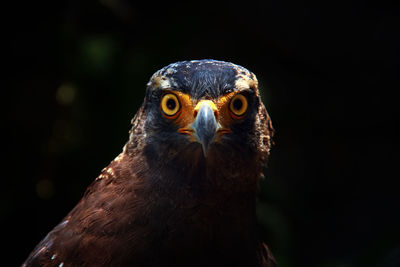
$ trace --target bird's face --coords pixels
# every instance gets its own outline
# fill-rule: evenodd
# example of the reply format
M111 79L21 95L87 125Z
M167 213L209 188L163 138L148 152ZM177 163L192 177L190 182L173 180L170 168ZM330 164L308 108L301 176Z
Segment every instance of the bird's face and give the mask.
M215 143L224 143L224 141L240 136L244 129L240 132L239 125L244 123L248 114L249 102L253 102L251 93L249 89L231 92L214 98L204 97L197 99L193 99L190 94L186 94L179 91L168 89L162 91L160 102L160 112L161 118L168 126L164 129L177 139L181 139L180 144L198 143L201 147L204 157L207 157L208 151L213 148ZM237 143L245 141L238 138Z
M146 135L146 144L149 157L164 161L175 160L176 162L202 160L215 162L216 158L238 159L254 155L258 152L260 144L260 135L263 127L260 123L259 113L261 109L265 109L261 102L257 87L257 81L254 74L239 66L229 63L211 60L202 60L200 61L189 61L174 63L160 70L153 75L148 85L145 102L145 113L147 114L145 127Z

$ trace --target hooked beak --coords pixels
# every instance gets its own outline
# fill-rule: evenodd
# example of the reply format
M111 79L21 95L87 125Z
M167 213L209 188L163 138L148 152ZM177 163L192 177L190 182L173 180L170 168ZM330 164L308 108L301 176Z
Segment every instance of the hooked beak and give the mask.
M210 144L214 142L214 141L218 141L221 136L233 132L228 128L223 128L218 122L218 110L216 106L212 101L208 100L201 100L196 106L194 110L194 122L187 127L185 127L178 129L179 133L191 136L192 140L201 144L203 152L204 157L207 157L207 154Z
M194 136L197 141L202 145L203 153L206 158L209 145L215 140L217 131L220 127L217 121L214 113L214 109L215 105L209 100L205 100L200 102L195 120L192 125L192 129L194 130Z

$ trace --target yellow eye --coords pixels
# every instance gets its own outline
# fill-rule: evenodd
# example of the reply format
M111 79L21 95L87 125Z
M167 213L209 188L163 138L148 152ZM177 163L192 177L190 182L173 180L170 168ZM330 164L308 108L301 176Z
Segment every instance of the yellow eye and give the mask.
M248 106L248 102L245 96L241 94L236 94L231 100L229 106L231 112L234 118L239 118L245 114L247 110Z
M161 102L161 109L163 112L167 117L173 117L173 116L178 114L178 112L180 109L180 104L176 95L171 93L170 93L163 95Z

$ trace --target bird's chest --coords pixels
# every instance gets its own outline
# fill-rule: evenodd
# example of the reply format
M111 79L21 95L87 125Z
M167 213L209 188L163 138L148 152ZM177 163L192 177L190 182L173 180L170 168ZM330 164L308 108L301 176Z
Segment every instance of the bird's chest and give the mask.
M153 221L149 223L150 228L148 229L153 241L151 258L155 261L167 262L172 266L206 266L214 266L209 262L212 258L212 263L221 262L225 262L229 259L235 259L234 253L238 262L254 258L255 244L254 226L250 214L244 214L239 210L228 209L222 204L218 205L216 204L212 205L195 201L188 201L184 204L179 206L170 205L163 205L163 211L156 209L152 217ZM196 262L192 261L197 258Z

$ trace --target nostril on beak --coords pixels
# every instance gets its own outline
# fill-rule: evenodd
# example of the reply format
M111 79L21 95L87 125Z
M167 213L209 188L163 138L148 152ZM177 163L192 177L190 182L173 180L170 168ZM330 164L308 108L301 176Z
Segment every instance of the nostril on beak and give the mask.
M210 100L206 99L208 100L200 100L196 105L194 109L193 114L194 119L196 119L199 113L201 108L206 105L207 106L210 108L211 113L208 114L213 114L215 119L217 119L219 115L218 109L214 102Z
M194 110L193 116L195 117L193 118L196 118L198 113L198 110ZM216 110L215 109L214 114L214 115L217 120L218 116L218 111Z
M218 119L218 111L216 110L215 109L214 114L215 118Z

